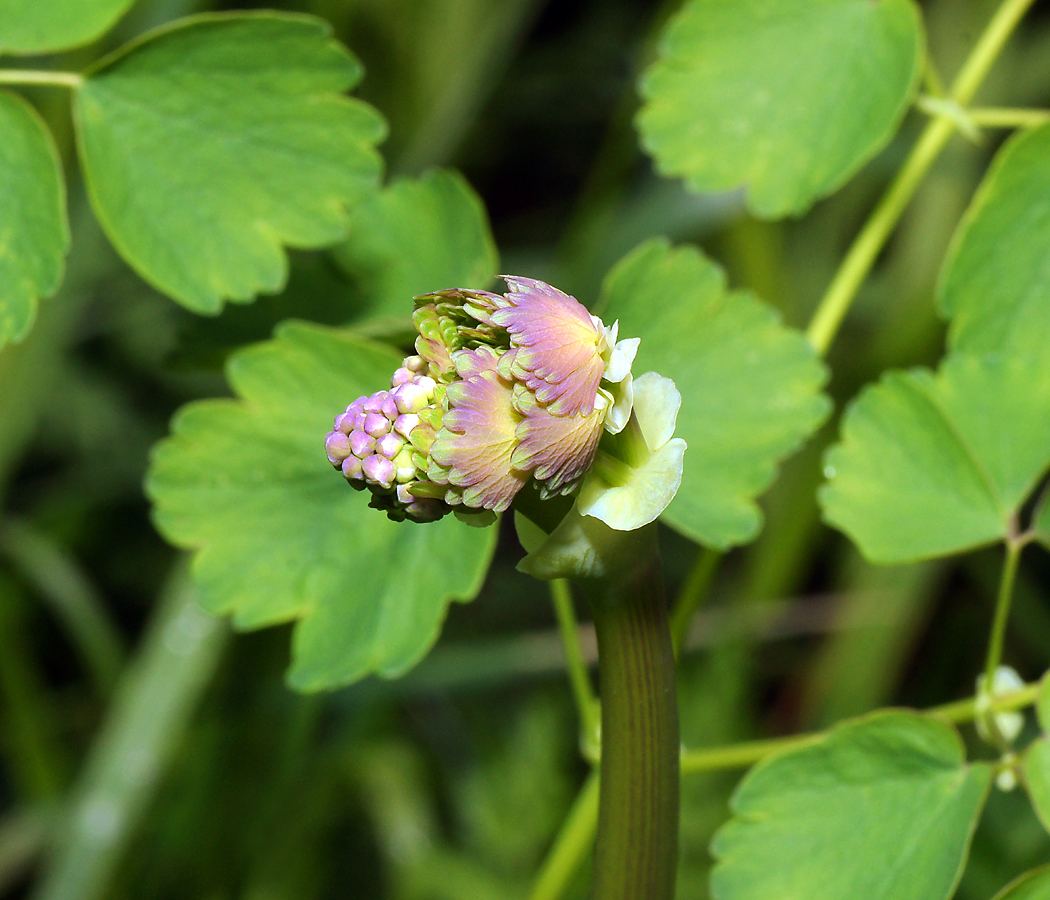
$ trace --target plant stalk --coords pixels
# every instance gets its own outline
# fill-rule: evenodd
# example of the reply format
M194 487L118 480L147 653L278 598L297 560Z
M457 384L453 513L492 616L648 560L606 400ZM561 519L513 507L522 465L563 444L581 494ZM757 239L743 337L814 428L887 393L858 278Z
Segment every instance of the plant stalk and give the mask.
M84 77L77 73L36 70L20 70L0 69L0 84L36 85L57 86L69 88L77 88L83 83Z
M979 695L995 696L995 676L1001 661L1007 623L1013 596L1013 591L1019 560L1024 545L1021 541L1011 540L1006 543L1006 551L998 593L995 614L989 642L982 685ZM993 715L989 712L988 719L993 720ZM995 729L990 729L991 733L995 734Z
M672 900L674 893L678 848L680 743L676 696L674 658L655 536L649 553L639 556L640 565L617 578L589 586L598 646L602 715L602 739L599 815L592 900Z

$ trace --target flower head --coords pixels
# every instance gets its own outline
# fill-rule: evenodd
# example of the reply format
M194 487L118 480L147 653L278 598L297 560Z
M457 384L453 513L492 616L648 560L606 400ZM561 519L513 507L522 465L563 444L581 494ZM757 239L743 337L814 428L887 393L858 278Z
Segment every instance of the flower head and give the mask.
M357 399L338 417L325 442L328 457L354 487L372 491L372 505L387 511L391 518L430 522L453 510L475 524L494 520L494 514L508 509L525 484L534 481L542 497L573 493L588 474L596 457L614 459L619 445L630 446L636 390L631 371L639 340L617 340L618 322L608 327L572 297L538 280L506 275L507 294L461 289L445 290L415 298L416 355L407 357L392 378L390 390ZM602 500L596 493L604 482L588 481L595 514L623 503L614 496ZM645 457L664 458L675 451L663 451L671 433L642 446ZM658 464L644 470L656 478ZM605 451L603 435L613 442Z

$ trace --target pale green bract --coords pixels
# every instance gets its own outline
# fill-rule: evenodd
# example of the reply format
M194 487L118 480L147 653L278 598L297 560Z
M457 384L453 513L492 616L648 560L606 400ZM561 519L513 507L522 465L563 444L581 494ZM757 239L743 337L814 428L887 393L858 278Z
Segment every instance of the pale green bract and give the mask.
M921 74L925 48L920 14L912 0L690 0L666 27L658 59L641 79L641 92L645 102L637 120L643 143L664 175L681 177L701 193L747 187L749 208L758 216L770 218L804 213L814 201L833 192L890 140L907 110Z
M966 765L962 741L952 727L921 714L889 710L836 726L827 736L772 757L755 767L744 779L731 801L733 817L717 834L711 848L717 863L712 875L712 896L720 900L768 900L787 897L817 900L948 900L957 885L991 780L992 766L981 763Z
M496 529L467 528L453 518L432 525L394 524L367 507L365 495L352 491L327 463L318 437L331 427L332 413L357 395L371 391L401 360L391 349L327 328L291 322L280 329L275 340L238 352L230 362L227 375L239 399L206 400L186 406L175 418L172 435L156 447L147 483L159 529L174 544L195 551L194 572L206 608L218 614L232 614L235 625L246 630L297 619L289 682L301 690L316 690L353 682L372 671L393 678L417 662L434 642L450 600L470 600L480 588L496 541Z
M350 214L348 238L333 251L336 261L354 282L363 302L362 315L372 319L400 319L408 322L412 308L406 299L433 290L434 284L449 287L489 287L498 271L498 256L483 203L461 174L453 171L435 170L415 179L398 179L356 207Z
M0 0L0 53L38 54L65 49L87 43L104 35L133 4L135 0Z
M953 351L970 353L1001 352L1020 355L1045 353L1050 344L1050 268L1047 264L1047 248L1050 244L1050 124L1013 137L999 152L957 233L940 280L938 295L939 308L950 319L949 346Z
M58 154L47 128L30 105L16 95L0 91L0 347L10 341L19 341L27 335L35 317L38 298L51 295L60 285L64 267L64 256L69 244L69 230L66 216L64 188Z
M643 243L608 274L596 312L606 321L619 320L621 333L642 338L633 371L655 371L673 380L683 400L674 435L687 443L682 484L662 519L682 533L709 546L723 549L750 541L761 528L761 514L754 499L774 481L777 463L792 452L822 423L830 408L821 390L827 372L802 335L780 324L774 311L746 292L727 292L723 272L693 247L673 248L663 239Z
M206 15L183 20L144 36L93 67L75 94L75 115L81 159L89 196L106 233L125 259L148 281L195 312L217 314L225 301L248 302L258 293L280 291L287 277L287 260L281 245L308 248L334 244L346 235L349 209L376 190L382 161L373 147L386 133L382 119L369 105L341 95L361 78L361 65L331 37L330 26L316 18L272 13Z

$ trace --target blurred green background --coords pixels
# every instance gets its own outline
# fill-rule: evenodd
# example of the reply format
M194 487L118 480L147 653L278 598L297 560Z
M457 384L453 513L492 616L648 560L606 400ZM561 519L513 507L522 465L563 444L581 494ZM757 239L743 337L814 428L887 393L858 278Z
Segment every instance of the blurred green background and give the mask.
M0 893L4 897L291 900L341 897L411 900L522 898L586 773L551 606L544 587L514 572L520 550L506 521L497 558L478 600L454 607L432 655L400 682L372 680L330 694L301 697L285 687L290 627L233 637L197 611L180 556L153 531L141 485L150 449L182 402L227 393L221 362L235 347L267 337L289 315L338 325L352 317L361 293L323 253L296 253L288 291L210 319L198 318L148 289L110 250L86 206L72 154L67 98L52 90L26 89L54 131L68 166L73 242L66 281L25 342L0 351ZM727 268L734 285L753 288L795 326L803 326L855 233L923 122L914 112L897 140L843 189L802 219L769 224L746 217L740 195L696 196L654 175L634 133L635 83L674 4L627 0L303 0L278 6L324 17L367 68L359 94L386 115L392 129L383 149L390 174L416 174L437 165L460 168L487 205L504 270L546 279L590 303L609 267L644 238L659 234L697 243ZM682 665L680 700L684 743L692 747L807 730L886 704L927 705L972 694L992 610L998 553L900 568L873 568L819 520L814 494L834 420L787 465L763 504L768 519L761 538L723 563ZM943 348L931 290L946 245L1000 137L974 144L956 136L922 187L860 296L829 359L837 408L885 368L935 362ZM1050 859L1050 843L1022 795L994 793L958 896L984 900L1020 871ZM983 105L1050 105L1050 3L1041 2L1023 24L980 95ZM723 820L736 774L683 779L681 900L707 897L708 840ZM1031 680L1050 666L1050 566L1044 553L1025 557L1005 659ZM951 75L994 8L983 0L938 0L924 4L932 56ZM44 62L51 68L78 68L147 28L192 12L252 5L142 0L104 42ZM662 549L672 595L694 561L698 548L665 528ZM586 896L586 872L579 873L571 896Z

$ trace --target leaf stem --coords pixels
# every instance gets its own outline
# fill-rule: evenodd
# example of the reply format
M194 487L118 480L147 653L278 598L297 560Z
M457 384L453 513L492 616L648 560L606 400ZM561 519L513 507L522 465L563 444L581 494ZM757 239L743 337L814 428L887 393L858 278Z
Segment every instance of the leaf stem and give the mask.
M690 626L697 610L706 600L722 557L720 552L707 548L700 548L693 564L680 590L671 615L670 626L673 647L676 658L681 654L687 640Z
M994 618L988 648L982 683L978 695L978 703L979 711L983 712L983 705L995 695L995 677L1001 661L1009 613L1012 602L1014 585L1019 561L1024 544L1023 540L1007 540L1006 549L998 593ZM990 709L987 715L990 734L996 734L997 730L994 726Z
M898 173L854 241L820 303L807 330L807 337L821 356L826 353L864 280L926 173L950 139L955 129L954 123L946 116L938 116L929 122ZM1010 35L1034 0L1004 0L965 61L947 97L963 107L970 101L998 56Z
M26 70L0 69L0 84L40 85L57 86L75 89L80 87L84 80L83 76L77 73L36 70Z
M1031 128L1050 122L1050 110L1022 108L988 107L986 108L972 108L967 111L968 116L973 123L981 127L996 128Z
M584 745L597 744L600 738L599 705L591 683L590 677L580 641L578 621L573 607L570 584L565 580L557 579L550 582L551 595L565 653L567 669L583 733Z
M654 526L635 532L639 545L638 564L627 566L620 575L588 584L599 652L602 715L599 813L592 893L593 900L672 900L674 895L679 827L679 764L680 750L674 660Z
M537 876L527 900L556 900L563 895L571 880L593 843L597 825L600 787L600 776L596 768L589 774L559 832Z

